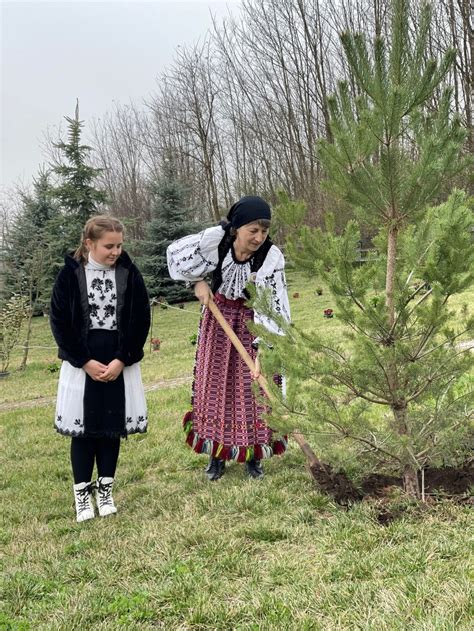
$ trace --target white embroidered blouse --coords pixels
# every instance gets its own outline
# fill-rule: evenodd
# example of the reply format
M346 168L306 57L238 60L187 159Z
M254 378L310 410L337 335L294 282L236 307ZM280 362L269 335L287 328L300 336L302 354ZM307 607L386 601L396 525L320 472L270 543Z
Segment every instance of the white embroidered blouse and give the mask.
M252 277L251 266L251 259L244 262L236 260L233 248L227 253L222 263L222 283L217 292L232 300L245 297L244 290L249 281L254 281L257 288L270 289L272 309L289 323L290 311L284 268L285 264L283 255L277 246L272 245L260 269ZM167 259L170 276L175 280L193 282L202 280L209 275L216 269L218 262L218 247L225 233L221 225L207 229L197 234L182 237L168 246L167 253ZM281 330L273 320L261 314L254 312L254 321L258 324L262 324L270 332L282 334Z
M115 277L115 268L107 265L97 263L89 254L88 261L85 266L85 270L87 286L89 306L90 324L90 329L117 330L116 310L117 306L117 301Z

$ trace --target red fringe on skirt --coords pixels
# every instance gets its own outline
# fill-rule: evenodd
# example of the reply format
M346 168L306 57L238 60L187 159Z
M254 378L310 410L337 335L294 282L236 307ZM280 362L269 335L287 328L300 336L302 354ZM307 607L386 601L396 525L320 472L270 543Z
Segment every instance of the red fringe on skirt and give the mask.
M201 438L193 429L193 412L188 410L183 419L183 428L186 434L186 442L197 454L205 454L225 460L235 460L236 462L243 463L252 459L260 460L268 458L274 455L281 455L286 451L288 444L288 439L287 435L281 436L281 438L273 441L269 444L262 445L240 446L225 446L213 440Z

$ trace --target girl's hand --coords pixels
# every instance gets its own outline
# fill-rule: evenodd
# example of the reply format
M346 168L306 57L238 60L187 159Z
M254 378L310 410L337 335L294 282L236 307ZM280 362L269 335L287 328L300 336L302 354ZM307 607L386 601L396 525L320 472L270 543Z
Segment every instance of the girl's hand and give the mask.
M105 371L102 376L101 380L107 382L116 380L123 370L125 364L121 360L117 359L113 359L107 366Z
M194 288L194 292L199 301L202 305L207 306L209 301L213 300L213 295L211 290L207 282L202 280L195 283Z
M83 368L88 375L95 381L103 381L103 376L106 370L107 370L107 366L96 360L91 359L87 363L83 365Z

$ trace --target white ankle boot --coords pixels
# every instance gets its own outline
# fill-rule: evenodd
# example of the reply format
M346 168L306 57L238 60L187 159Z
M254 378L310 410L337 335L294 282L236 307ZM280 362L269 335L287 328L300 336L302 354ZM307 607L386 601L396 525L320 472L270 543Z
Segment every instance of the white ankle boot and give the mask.
M83 483L74 484L73 486L77 519L77 523L94 518L95 514L91 499L93 486L91 482L81 482Z
M114 478L108 477L99 477L97 482L96 493L96 499L99 515L103 517L117 512L117 508L115 507L112 495L112 489L114 481Z

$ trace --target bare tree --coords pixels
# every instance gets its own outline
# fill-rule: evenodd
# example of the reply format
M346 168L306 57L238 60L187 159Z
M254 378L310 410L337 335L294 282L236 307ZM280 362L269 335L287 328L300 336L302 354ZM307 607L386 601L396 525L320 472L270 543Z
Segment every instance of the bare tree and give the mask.
M303 199L311 211L312 222L318 223L328 206L320 185L323 176L315 147L319 138L330 140L328 96L335 91L340 80L348 80L353 97L357 95L357 86L348 70L340 39L342 32L360 32L369 40L383 36L390 46L389 30L392 0L243 0L240 19L230 16L220 23L215 20L212 32L192 48L180 48L171 69L159 77L157 91L141 110L133 105L117 106L94 125L94 144L97 149L98 166L103 167L102 179L110 197L112 212L128 220L133 236L140 237L149 218L150 185L159 179L172 162L174 174L191 188L190 208L206 208L195 219L216 221L237 196L255 191L276 201L278 189L283 188L291 197ZM427 107L427 114L437 107L442 89L447 83L453 87L452 109L460 114L471 134L468 149L472 150L472 71L473 32L468 0L441 0L434 4L428 50L430 56L439 57L451 46L458 50L456 64ZM416 35L422 1L411 2L409 33L411 40ZM340 219L344 224L345 216L341 206Z
M97 164L102 170L101 179L110 200L109 205L111 212L119 217L127 220L127 226L133 238L143 237L143 228L145 223L150 220L150 204L148 184L148 170L144 157L145 149L141 134L143 127L142 120L145 114L134 105L122 105L116 104L113 110L100 119L93 122L93 134L96 151Z
M174 67L165 75L160 93L151 106L153 113L163 121L159 96L163 96L167 102L165 110L169 126L172 122L174 132L181 136L181 150L196 163L200 165L205 180L207 201L212 216L218 220L220 216L216 163L219 143L216 119L216 105L219 92L218 76L214 71L209 40L191 49L182 49L179 53Z
M230 144L237 189L256 187L274 197L277 188L284 187L293 195L307 199L310 206L318 196L318 166L314 150L317 138L328 134L326 98L330 62L328 53L331 44L325 20L321 14L319 2L293 1L270 2L258 1L244 3L242 23L229 20L221 26L215 25L214 40L220 64L227 100L223 105L226 115L228 140Z

